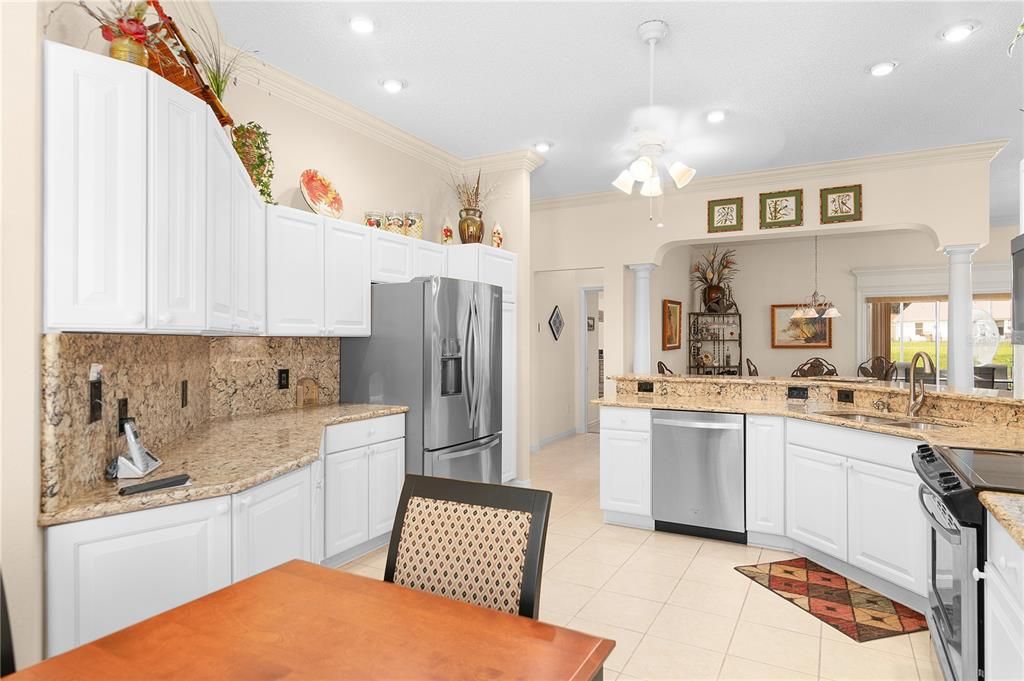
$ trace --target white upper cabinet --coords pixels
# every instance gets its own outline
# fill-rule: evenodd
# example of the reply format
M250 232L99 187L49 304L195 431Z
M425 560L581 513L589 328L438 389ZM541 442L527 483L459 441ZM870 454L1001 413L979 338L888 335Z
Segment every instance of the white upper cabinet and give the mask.
M516 302L517 296L518 262L515 254L504 250L478 244L468 244L450 247L448 251L448 277L477 281L501 286L503 290L503 301L508 302Z
M211 112L207 114L207 256L207 325L209 329L219 331L231 331L235 323L232 272L233 211L232 192L234 173L234 150L228 138Z
M250 231L249 252L248 293L250 306L248 319L251 323L253 332L262 334L266 332L266 206L256 189L250 185L248 194L249 216L248 227Z
M312 556L312 541L311 532L312 520L311 505L313 500L311 470L308 466L232 496L232 567L233 581L244 579L293 559L310 560Z
M133 65L52 42L45 42L44 95L44 284L45 326L51 330L139 331L146 328L146 113L147 71Z
M413 241L413 273L414 277L429 276L447 276L447 246L418 239Z
M202 331L206 325L206 116L207 104L200 99L154 74L149 74L148 131L148 328L163 331Z
M370 336L370 298L371 232L365 226L324 218L324 268L325 284L324 293L326 334L334 336Z
M319 216L308 212L280 206L268 206L267 211L267 334L290 336L316 336L325 334L324 311L324 220Z
M413 279L413 244L415 240L406 237L377 229L371 230L372 238L372 268L371 277L373 282L405 282Z

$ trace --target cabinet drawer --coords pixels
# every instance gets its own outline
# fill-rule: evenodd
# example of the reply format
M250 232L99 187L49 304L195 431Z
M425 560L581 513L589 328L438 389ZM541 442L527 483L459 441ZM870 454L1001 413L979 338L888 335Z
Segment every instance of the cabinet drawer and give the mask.
M389 416L330 426L325 429L324 440L324 451L328 454L404 437L405 433L405 414L398 414Z
M651 414L650 409L610 407L602 407L600 414L601 428L642 432L651 432Z
M1008 590L1013 597L1018 609L1024 610L1024 551L992 515L988 513L987 520L987 560L989 568L994 567L1001 577Z
M913 472L911 456L920 442L912 439L875 433L836 425L816 423L790 417L786 429L787 442L809 448L832 453L847 457Z

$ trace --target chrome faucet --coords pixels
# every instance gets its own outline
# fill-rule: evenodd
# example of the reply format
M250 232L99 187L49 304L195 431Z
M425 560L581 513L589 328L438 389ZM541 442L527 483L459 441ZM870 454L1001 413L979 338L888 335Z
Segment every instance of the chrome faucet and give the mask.
M907 415L912 417L916 415L924 399L924 380L916 376L918 360L923 359L923 369L925 373L936 373L934 361L928 353L919 350L912 358L909 369L910 397L907 409Z

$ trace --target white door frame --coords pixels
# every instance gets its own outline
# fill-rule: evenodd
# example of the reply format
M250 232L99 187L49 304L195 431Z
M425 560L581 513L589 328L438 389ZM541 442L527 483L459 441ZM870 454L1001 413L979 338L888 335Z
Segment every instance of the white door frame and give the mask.
M587 377L588 373L587 360L587 326L586 299L587 293L596 292L603 292L604 286L579 286L579 319L578 364L577 368L578 378L580 416L577 422L577 433L586 433L588 428L587 413ZM599 323L599 319L595 319L595 324Z

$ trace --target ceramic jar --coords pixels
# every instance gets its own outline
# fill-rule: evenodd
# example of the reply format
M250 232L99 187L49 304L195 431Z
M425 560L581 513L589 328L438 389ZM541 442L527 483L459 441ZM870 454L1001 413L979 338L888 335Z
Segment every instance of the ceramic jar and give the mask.
M417 239L422 239L423 235L423 217L422 213L411 211L404 214L404 229L406 236Z
M387 211L385 214L384 226L383 228L385 231L397 234L404 234L404 217L401 212L393 211Z
M374 228L379 229L383 227L385 217L383 212L375 211L369 211L364 214L364 225L370 228Z

